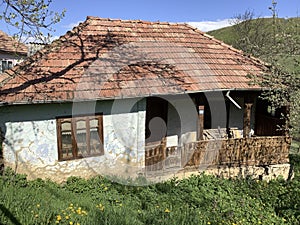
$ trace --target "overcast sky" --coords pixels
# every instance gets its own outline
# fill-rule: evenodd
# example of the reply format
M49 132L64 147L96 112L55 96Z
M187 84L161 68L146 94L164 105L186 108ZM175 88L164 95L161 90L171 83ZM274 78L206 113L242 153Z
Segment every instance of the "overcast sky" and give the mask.
M228 20L238 14L241 14L247 10L253 10L257 16L264 17L271 16L271 12L268 8L271 6L272 0L179 0L104 0L53 0L52 9L56 11L67 10L65 18L60 23L55 26L56 32L52 35L59 36L64 34L80 21L84 21L87 16L98 16L103 18L122 19L138 19L150 21L189 22L203 31L208 31L230 25ZM300 0L278 0L277 8L279 17L296 17L300 11ZM9 33L5 24L0 21L0 29Z

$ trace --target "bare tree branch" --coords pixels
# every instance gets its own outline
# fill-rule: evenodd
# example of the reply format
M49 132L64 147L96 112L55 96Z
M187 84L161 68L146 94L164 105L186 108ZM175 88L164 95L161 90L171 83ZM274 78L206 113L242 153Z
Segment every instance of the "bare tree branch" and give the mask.
M53 31L52 26L60 21L64 17L65 11L59 12L55 12L49 9L52 2L52 0L38 0L40 1L32 0L2 0L1 7L4 10L0 11L0 19L4 20L10 26L14 27L18 30L15 35L20 39L21 37L34 38L40 41L46 42L49 36L49 32ZM48 33L48 37L44 35L44 33Z

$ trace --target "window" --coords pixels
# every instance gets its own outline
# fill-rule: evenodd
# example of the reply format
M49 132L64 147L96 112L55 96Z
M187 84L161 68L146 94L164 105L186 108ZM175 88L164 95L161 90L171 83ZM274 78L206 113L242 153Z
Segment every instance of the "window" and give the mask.
M2 60L0 66L0 73L4 72L5 70L10 69L14 66L13 65L12 61L4 60Z
M86 157L102 155L104 154L103 143L103 115L94 115L92 116L81 116L69 118L58 118L57 121L58 145L59 160L66 160Z

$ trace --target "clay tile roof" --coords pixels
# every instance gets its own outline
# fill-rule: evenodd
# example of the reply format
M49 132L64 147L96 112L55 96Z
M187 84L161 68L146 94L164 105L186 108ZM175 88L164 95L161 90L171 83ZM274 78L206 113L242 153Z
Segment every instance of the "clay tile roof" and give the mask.
M0 98L1 104L15 104L49 102L57 102L81 100L127 98L132 97L143 97L156 94L177 94L219 90L257 90L262 88L249 85L250 81L247 77L248 74L259 75L263 74L266 68L262 62L243 53L186 24L176 24L135 20L104 19L96 17L87 17L87 20L76 27L54 42L9 71L0 82Z
M0 30L0 52L9 53L14 53L20 55L27 55L27 50L28 50L26 45L22 43L16 41L16 40L9 36L7 34Z

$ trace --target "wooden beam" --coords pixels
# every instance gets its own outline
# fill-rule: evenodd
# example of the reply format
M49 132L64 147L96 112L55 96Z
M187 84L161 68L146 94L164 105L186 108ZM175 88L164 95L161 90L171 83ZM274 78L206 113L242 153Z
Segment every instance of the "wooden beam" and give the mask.
M232 138L232 136L230 130L229 124L230 120L230 101L226 99L225 103L226 105L226 116L227 114L226 119L226 131L228 138Z
M243 136L244 138L248 138L250 134L251 128L251 111L253 103L245 103L244 110L243 128Z
M199 107L198 105L198 117L197 132L197 140L203 140L203 136L204 124L204 105L200 105Z

